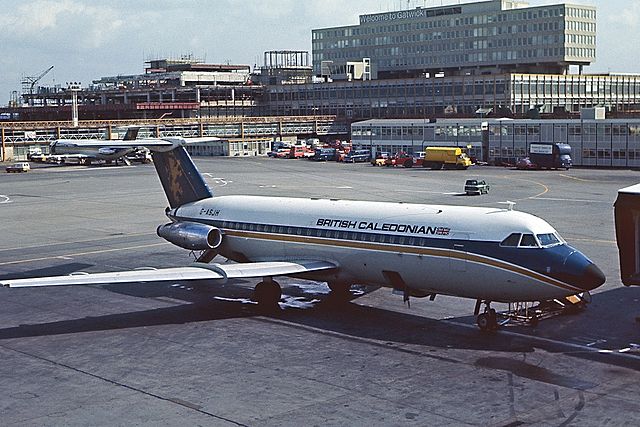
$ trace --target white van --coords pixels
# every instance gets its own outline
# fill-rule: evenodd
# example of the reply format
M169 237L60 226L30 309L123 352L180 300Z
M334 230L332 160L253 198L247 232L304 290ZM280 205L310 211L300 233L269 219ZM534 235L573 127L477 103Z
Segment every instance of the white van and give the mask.
M27 162L18 162L10 165L6 167L6 171L7 173L16 172L26 172L30 171L30 164Z

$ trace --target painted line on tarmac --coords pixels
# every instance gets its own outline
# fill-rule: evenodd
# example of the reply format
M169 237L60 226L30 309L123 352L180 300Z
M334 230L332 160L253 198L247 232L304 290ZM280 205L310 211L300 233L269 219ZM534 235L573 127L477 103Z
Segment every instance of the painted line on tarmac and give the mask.
M101 168L81 166L75 166L77 167L71 166L55 167L45 168L35 168L31 170L36 171L41 169L45 169L49 172L53 172L57 173L64 172L76 172L99 171L110 171L120 169L129 168L136 168L136 166L117 166L117 169L114 165L113 167Z
M165 245L169 245L169 242L163 242L157 243L144 245L140 245L121 248L104 249L100 250L80 252L76 253L59 255L44 257L21 260L12 261L4 262L0 263L0 266L18 264L41 261L55 259L68 259L75 257L87 255L97 254L121 251L135 249L147 248L152 247Z
M16 250L28 249L46 247L60 245L72 244L103 241L111 239L115 239L127 237L134 237L141 236L145 235L156 236L156 233L135 233L131 234L126 234L110 236L106 236L102 238L96 239L97 238L83 240L67 241L51 243L26 246L15 247L5 248L1 248L0 251L1 252Z
M535 197L536 200L553 201L569 202L584 203L601 203L605 204L612 205L612 202L608 201L597 200L581 199L562 198L540 197Z
M570 179L572 179L577 181L586 182L599 182L595 180L593 180L580 178L564 174L561 173L557 175Z
M565 235L565 240L576 241L586 242L593 243L603 243L615 245L617 242L613 240L592 239L582 238L576 238L566 237Z
M543 195L549 192L549 188L544 184L543 183L532 180L510 176L502 176L503 179L510 180L517 180L535 184L536 185L540 186L544 189L543 190L542 192L532 196L516 199L511 200L513 201L517 201L528 200L538 198Z
M613 349L603 349L590 346L562 341L531 335L500 329L494 333L501 335L505 335L522 339L571 348L578 351L562 353L569 355L579 353L600 354L604 354L629 360L640 362L640 355L629 354L629 351L635 350L630 347L612 350ZM450 320L440 320L440 322L454 326L462 327L479 331L478 326Z
M445 192L437 191L421 190L399 189L393 191L400 193L420 193L431 194L452 195L456 195L463 194L465 193L459 192Z
M229 181L224 178L219 177L215 177L210 173L205 173L201 174L212 180L216 185L221 186L225 186L228 184L233 182L234 181Z

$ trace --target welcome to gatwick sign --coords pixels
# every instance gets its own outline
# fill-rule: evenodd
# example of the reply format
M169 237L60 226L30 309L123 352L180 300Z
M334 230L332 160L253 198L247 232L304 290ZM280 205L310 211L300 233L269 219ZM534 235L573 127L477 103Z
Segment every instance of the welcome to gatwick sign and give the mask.
M450 8L426 9L418 8L411 10L373 14L360 16L360 24L361 24L409 19L413 19L425 17L430 17L463 13L461 7L448 7Z

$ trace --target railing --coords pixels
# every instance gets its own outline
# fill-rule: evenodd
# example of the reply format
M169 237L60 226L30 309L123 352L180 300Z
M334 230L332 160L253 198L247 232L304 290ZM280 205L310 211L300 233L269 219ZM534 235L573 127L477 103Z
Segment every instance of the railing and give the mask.
M224 117L172 119L81 120L78 127L73 127L71 121L11 122L0 122L0 138L2 159L5 159L6 149L31 145L44 145L61 138L68 139L113 139L115 132L119 129L137 125L141 128L139 137L164 137L168 136L199 137L213 136L224 139L237 140L246 140L285 136L318 136L335 134L347 135L350 130L349 123L334 116L321 115L319 116L274 116L252 117Z

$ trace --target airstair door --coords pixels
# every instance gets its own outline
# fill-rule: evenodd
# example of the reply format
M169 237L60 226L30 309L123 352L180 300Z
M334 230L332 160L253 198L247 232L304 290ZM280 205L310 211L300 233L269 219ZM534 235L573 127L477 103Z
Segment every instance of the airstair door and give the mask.
M470 237L468 233L454 233L452 236L449 257L450 266L453 271L464 272L466 271L467 255L469 239Z

